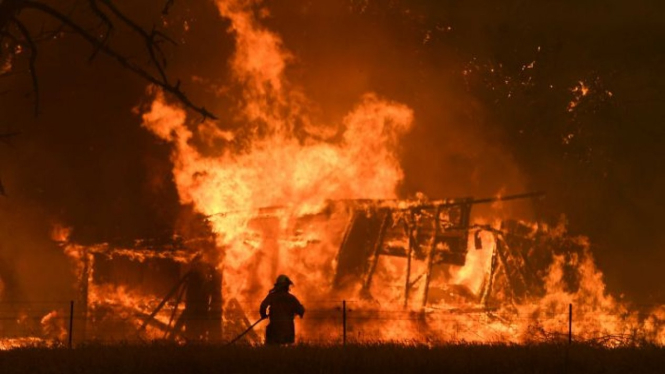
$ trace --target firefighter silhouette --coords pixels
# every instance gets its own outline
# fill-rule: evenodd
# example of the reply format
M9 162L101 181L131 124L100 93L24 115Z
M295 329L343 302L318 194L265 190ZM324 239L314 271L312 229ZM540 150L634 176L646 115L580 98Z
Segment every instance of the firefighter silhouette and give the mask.
M289 287L294 283L285 275L279 275L277 278L273 288L262 302L260 306L260 314L263 319L269 317L270 321L266 329L266 344L270 345L275 344L290 344L295 342L295 334L294 319L296 315L303 317L305 310L303 306L296 297L289 293Z

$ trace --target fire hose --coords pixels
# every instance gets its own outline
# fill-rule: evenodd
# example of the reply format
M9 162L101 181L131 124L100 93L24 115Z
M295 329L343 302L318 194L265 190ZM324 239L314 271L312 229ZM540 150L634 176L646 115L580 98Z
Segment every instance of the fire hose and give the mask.
M248 333L258 324L262 321L268 318L267 315L266 317L262 317L258 320L255 322L244 331L228 343L227 345L230 345L234 343L240 339Z

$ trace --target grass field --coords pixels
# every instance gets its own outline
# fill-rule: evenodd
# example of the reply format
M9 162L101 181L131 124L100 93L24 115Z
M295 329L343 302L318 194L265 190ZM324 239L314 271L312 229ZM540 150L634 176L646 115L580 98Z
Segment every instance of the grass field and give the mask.
M70 350L62 348L26 348L0 352L0 374L83 373L163 374L168 373L309 373L542 373L665 373L665 349L660 347L610 349L580 345L543 345L521 346L493 345L465 345L461 344L436 347L388 345L319 346L268 347L197 345L145 345L85 346Z

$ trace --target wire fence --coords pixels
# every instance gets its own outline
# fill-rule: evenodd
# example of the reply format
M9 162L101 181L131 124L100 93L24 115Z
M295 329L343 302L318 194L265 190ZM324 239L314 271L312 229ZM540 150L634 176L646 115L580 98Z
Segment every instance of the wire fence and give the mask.
M323 300L307 302L305 317L295 319L297 342L315 344L342 344L396 342L406 344L444 344L462 342L493 343L521 343L550 342L565 343L582 342L614 346L629 344L662 344L665 337L665 321L648 314L608 313L576 313L572 304L545 311L539 310L526 313L511 309L465 308L420 308L415 310L392 307L384 308L357 300ZM216 313L205 307L168 304L158 313L151 313L149 306L138 307L110 303L106 304L85 305L71 301L15 301L0 303L0 350L29 345L70 347L87 343L109 344L127 342L173 341L182 342L198 341L216 343L231 342L259 319L258 305L260 301L224 305L221 312ZM239 340L237 344L259 344L263 342L266 321L258 324Z

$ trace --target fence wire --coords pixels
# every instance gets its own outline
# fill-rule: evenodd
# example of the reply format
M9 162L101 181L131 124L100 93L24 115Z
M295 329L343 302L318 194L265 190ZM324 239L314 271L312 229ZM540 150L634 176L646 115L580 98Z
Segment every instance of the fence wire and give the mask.
M516 311L471 309L472 310L426 308L419 310L368 308L365 302L353 300L322 300L307 302L304 319L295 318L297 342L315 344L328 344L397 342L419 344L442 344L460 342L507 343L550 342L583 342L608 345L635 344L640 342L659 343L658 338L665 335L665 321L655 320L644 313L596 313L577 316L569 310L546 311L523 313ZM151 310L142 310L124 305L82 305L74 303L73 315L71 301L34 301L0 302L0 350L29 345L62 346L95 343L109 344L127 342L175 341L179 342L196 341L222 343L231 341L259 318L258 307L261 301L240 303L233 308L225 306L221 315L212 316L210 312L189 303L187 312L182 305L166 304L159 313L152 315ZM241 339L240 344L262 344L267 322L263 322Z

